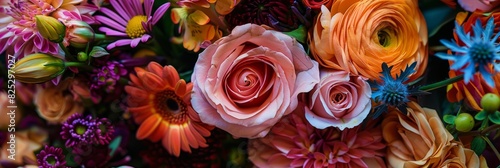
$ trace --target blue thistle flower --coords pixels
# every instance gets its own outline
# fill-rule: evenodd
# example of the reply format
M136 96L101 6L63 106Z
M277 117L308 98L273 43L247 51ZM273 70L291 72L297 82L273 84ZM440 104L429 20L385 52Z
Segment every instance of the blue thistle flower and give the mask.
M456 22L455 25L457 34L460 39L466 46L460 46L453 40L440 40L440 42L454 52L454 54L436 53L436 56L442 59L451 60L455 62L449 67L453 70L462 70L464 74L464 82L468 83L476 72L478 70L489 86L494 86L494 82L492 78L492 73L500 72L500 64L496 63L496 61L500 61L500 46L497 46L495 42L499 38L500 34L499 32L492 38L495 25L493 17L488 20L484 30L482 27L481 21L478 19L473 27L473 31L474 35L471 37L470 33L465 34L463 27ZM489 68L490 64L494 66L494 72L490 72Z
M375 107L375 113L372 114L373 118L377 118L379 116L388 109L389 106L393 107L397 107L401 112L406 113L407 111L406 107L406 103L410 101L409 96L412 96L425 93L426 92L419 91L418 88L409 87L407 83L409 79L409 76L415 72L416 62L412 63L409 67L408 64L403 72L403 69L398 76L397 74L395 79L391 74L393 66L389 67L385 62L382 65L382 71L381 82L371 81L369 82L372 89L372 98L376 102L381 104Z

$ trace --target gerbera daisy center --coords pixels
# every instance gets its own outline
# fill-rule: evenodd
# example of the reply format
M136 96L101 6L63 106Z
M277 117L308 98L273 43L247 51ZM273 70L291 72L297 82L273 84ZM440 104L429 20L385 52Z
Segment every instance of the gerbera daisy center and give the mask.
M469 54L475 63L480 63L478 64L484 65L491 62L495 56L495 48L492 44L483 42L478 42L480 43L475 43L471 46L469 50Z
M136 38L140 37L146 33L146 31L142 24L142 22L147 22L147 16L142 15L138 15L136 16L135 16L128 21L126 28L126 34L131 38Z
M165 121L166 120L170 121L172 123L184 123L186 119L187 118L183 116L186 115L187 110L187 106L180 97L176 95L174 91L170 90L167 90L162 92L158 92L155 96L154 104L156 109Z

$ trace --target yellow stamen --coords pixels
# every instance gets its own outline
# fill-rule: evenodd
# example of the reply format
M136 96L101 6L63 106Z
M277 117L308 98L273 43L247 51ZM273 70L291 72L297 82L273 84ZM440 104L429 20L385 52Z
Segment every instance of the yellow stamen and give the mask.
M140 37L146 33L146 31L142 25L142 22L146 22L147 20L147 16L142 15L138 15L136 16L135 16L129 20L127 25L126 28L126 34L131 38L136 38Z

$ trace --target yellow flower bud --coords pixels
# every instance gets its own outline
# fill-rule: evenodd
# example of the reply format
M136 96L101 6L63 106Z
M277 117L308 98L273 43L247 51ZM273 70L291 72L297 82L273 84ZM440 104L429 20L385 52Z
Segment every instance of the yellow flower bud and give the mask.
M35 16L36 20L36 25L39 33L46 39L52 42L59 43L63 41L65 34L65 30L66 28L61 22L54 18L49 16L41 15L37 15Z
M65 69L63 60L59 58L49 55L40 53L36 53L24 57L16 62L14 67L11 70L14 72L15 80L25 83L40 83L48 81L63 73Z

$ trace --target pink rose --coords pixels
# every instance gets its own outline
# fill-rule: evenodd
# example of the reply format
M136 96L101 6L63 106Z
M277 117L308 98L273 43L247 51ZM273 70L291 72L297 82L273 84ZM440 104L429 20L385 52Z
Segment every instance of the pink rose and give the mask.
M475 12L477 10L484 12L488 12L490 11L497 6L500 5L500 1L496 0L458 0L458 2L462 8L463 8L466 10L471 12Z
M330 126L337 127L341 130L348 128L352 128L358 125L366 118L370 111L371 107L371 103L370 99L371 95L371 90L369 84L361 77L350 76L348 72L343 71L321 70L320 75L320 81L309 94L308 107L306 107L305 117L313 126L319 129L323 129Z
M307 56L301 44L294 39L280 32L269 30L257 25L247 24L233 28L232 34L218 40L207 48L200 54L192 75L193 89L192 101L193 108L198 112L202 122L213 125L226 131L237 137L256 138L265 136L273 125L279 121L283 116L289 114L297 107L298 101L297 94L310 91L319 80L319 73L318 64Z

